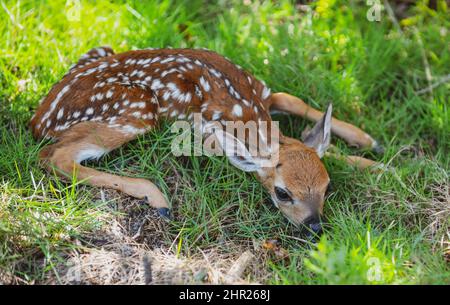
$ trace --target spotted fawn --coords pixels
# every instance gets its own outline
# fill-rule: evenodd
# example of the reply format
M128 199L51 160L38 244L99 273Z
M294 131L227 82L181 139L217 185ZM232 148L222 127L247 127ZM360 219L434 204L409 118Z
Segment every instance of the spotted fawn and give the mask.
M232 164L244 171L254 172L271 197L275 206L295 225L305 225L315 232L321 231L320 219L330 178L321 160L330 143L331 132L353 145L368 148L378 148L373 138L355 126L331 117L331 104L324 113L310 107L300 99L286 93L273 93L263 82L219 54L205 49L150 49L130 51L116 55L110 47L98 47L86 53L50 91L40 104L30 124L35 138L52 138L54 142L44 147L40 153L40 158L45 166L63 177L74 175L93 186L116 189L133 197L144 199L164 217L171 218L168 200L153 183L144 179L118 176L89 168L80 164L83 160L96 159L156 127L162 119L184 120L191 122L197 112L205 123L216 122L223 125L228 121L257 122L271 122L271 112L282 112L297 115L316 122L315 126L307 133L303 141L285 136L280 133L277 165L268 167L261 167L257 155L242 157L227 155Z

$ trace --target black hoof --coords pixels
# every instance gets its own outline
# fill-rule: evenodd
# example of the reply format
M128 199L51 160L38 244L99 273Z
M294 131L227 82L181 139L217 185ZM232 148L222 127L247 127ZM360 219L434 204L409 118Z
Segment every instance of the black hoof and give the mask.
M169 221L172 220L172 216L170 210L171 209L165 208L158 208L157 210L159 215L164 219Z
M372 149L375 153L380 155L384 154L385 151L383 146L378 144L379 143L375 143L375 144Z

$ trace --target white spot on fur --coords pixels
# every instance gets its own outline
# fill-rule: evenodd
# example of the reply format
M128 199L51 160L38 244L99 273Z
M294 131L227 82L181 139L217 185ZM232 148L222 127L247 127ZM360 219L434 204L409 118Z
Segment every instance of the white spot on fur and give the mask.
M55 99L51 104L50 106L50 110L43 116L43 121L47 119L54 110L64 94L67 93L70 88L69 84L68 86L67 84L57 95Z
M57 116L57 118L58 120L62 118L64 114L64 108L62 108L58 111Z
M159 79L154 79L152 82L151 89L153 90L157 90L163 88L164 88L164 86Z
M236 99L240 99L240 97L239 93L235 90L233 86L230 86L229 89L230 94L234 96Z
M210 71L209 72L218 78L219 78L223 75L221 73L216 70L212 68L208 70Z
M135 102L130 104L130 108L145 108L145 104L146 106L145 102Z
M238 104L236 104L233 106L232 113L237 117L242 117L243 113L242 107Z
M242 99L242 103L247 107L250 107L251 106L250 102L244 99Z
M175 58L173 57L167 57L167 58L163 60L162 59L160 63L163 64L173 61Z
M104 57L106 54L105 50L102 48L97 48L96 50L99 56Z
M151 60L151 63L154 63L160 60L161 59L159 56L154 58Z
M191 100L192 96L190 92L188 92L184 94L184 98L183 102L185 103L189 103ZM181 99L180 102L182 102Z
M201 100L202 98L202 93L200 89L196 84L195 87L195 93Z
M209 92L210 88L210 85L208 81L204 79L203 75L201 78L200 76L200 83L203 88L203 89L205 92Z
M179 57L176 61L180 63L190 62L191 60L189 58L182 56L183 57Z
M213 119L214 121L220 119L220 117L224 114L220 111L215 110L213 113L212 117L212 121Z
M263 99L267 99L270 95L271 91L270 89L264 86L264 88L262 92L262 97Z
M171 96L175 99L180 100L181 98L184 99L184 95L182 94L180 90L174 83L171 82L167 84L167 88L171 91Z
M162 97L166 102L170 97L171 93L169 91L165 91Z

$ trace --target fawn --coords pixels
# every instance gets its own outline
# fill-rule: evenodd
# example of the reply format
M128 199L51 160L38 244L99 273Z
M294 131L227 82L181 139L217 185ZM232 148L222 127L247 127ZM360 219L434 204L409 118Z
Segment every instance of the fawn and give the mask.
M86 159L96 159L155 127L161 118L191 121L194 113L199 113L205 122L243 121L271 122L271 112L283 112L301 116L317 123L306 135L303 142L280 134L279 139L278 162L274 167L263 167L258 164L258 156L227 156L231 163L243 171L254 172L270 195L276 207L295 225L306 225L313 233L321 230L320 217L323 212L324 198L330 179L321 159L330 144L331 131L354 146L377 149L377 141L357 127L331 117L331 104L324 114L308 106L301 99L285 93L273 93L260 81L221 55L205 49L150 49L130 51L116 55L110 47L100 47L91 50L80 58L59 83L55 84L39 106L31 122L34 137L56 139L56 143L44 147L40 153L40 158L48 168L53 168L62 177L75 173L77 177L95 186L115 189L134 197L144 199L164 217L171 218L168 200L152 182L143 179L119 176L101 172L79 164Z

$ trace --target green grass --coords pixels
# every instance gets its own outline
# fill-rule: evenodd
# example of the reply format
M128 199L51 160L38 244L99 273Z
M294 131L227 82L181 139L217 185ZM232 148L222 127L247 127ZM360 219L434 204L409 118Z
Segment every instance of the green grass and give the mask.
M39 101L81 55L94 46L111 45L116 52L147 47L206 47L225 55L263 80L275 91L286 91L321 109L332 100L335 116L364 128L387 149L382 157L350 148L337 138L332 139L343 152L366 156L391 165L394 170L380 174L359 171L336 160L324 159L335 189L327 202L325 210L329 223L319 243L315 245L299 240L295 229L273 208L267 195L254 177L238 171L222 158L190 157L177 158L170 154L171 134L168 127L145 135L90 165L109 172L146 178L155 182L170 198L176 218L168 227L160 242L169 247L178 235L179 252L186 257L198 253L199 249L220 246L225 240L249 248L254 240L278 239L289 254L289 260L268 259L261 267L270 275L266 282L276 284L379 283L450 283L449 252L449 104L449 83L444 83L423 95L416 92L447 76L450 70L449 13L444 1L439 1L438 10L430 10L422 0L408 10L408 19L400 20L400 31L383 10L381 22L369 22L366 18L367 5L359 1L320 1L309 5L314 13L311 17L290 1L269 1L244 4L240 1L223 1L205 6L202 1L132 1L126 2L82 1L80 21L68 21L66 1L0 1L0 48L0 280L5 272L17 283L38 283L55 271L55 266L63 261L66 254L80 246L75 241L101 227L104 222L115 215L104 201L98 199L98 190L77 183L64 183L39 167L36 155L43 144L33 140L27 125ZM299 118L279 116L284 134L298 138L308 123ZM431 72L432 80L427 79L426 68Z

